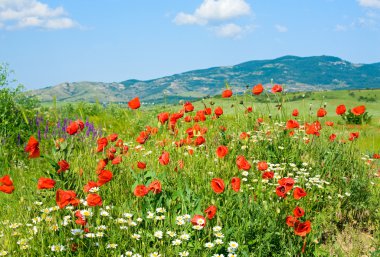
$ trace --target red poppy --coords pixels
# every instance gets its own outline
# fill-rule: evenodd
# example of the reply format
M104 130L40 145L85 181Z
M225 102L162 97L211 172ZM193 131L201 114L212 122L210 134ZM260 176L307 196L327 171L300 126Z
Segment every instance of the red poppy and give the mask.
M138 142L140 144L144 144L149 137L150 136L150 132L146 131L142 131L136 140L136 142Z
M107 138L103 137L104 138L99 138L97 141L98 146L97 147L97 152L102 152L106 146L107 146L108 142Z
M268 169L268 165L267 162L263 161L261 161L257 163L257 169L261 171L264 171Z
M69 135L73 135L77 133L78 132L80 128L78 123L75 121L71 121L69 125L67 126L66 131Z
M240 191L241 183L241 182L240 178L236 177L233 177L231 180L231 186L233 190L233 191L238 192Z
M319 108L317 112L317 117L322 117L326 116L327 112L324 108Z
M351 112L356 116L358 116L364 113L366 109L364 105L360 105L362 106L359 106L352 108Z
M130 101L128 102L128 106L132 109L138 109L140 106L140 101L138 97L134 98Z
M377 153L373 154L373 158L376 159L380 159L380 154L375 154Z
M62 160L58 162L59 169L57 171L58 174L65 171L70 169L70 166L68 162L64 160Z
M220 158L221 158L225 157L228 153L228 149L227 147L222 145L223 146L219 146L216 151L217 156Z
M238 156L236 160L236 164L237 164L239 170L243 170L248 171L251 167L251 166L247 160L246 160L244 156Z
M77 210L75 213L75 215L77 218L75 222L76 222L76 224L83 226L84 226L88 223L87 222L84 215L82 214L80 210Z
M293 178L283 178L278 181L279 185L284 186L285 186L286 191L290 191L293 187L295 182Z
M106 138L110 141L113 142L115 142L118 138L118 134L114 133L110 135Z
M299 236L305 237L307 234L311 232L311 222L308 220L302 223L300 222L295 222L294 227L295 234Z
M262 84L258 84L254 86L252 90L252 93L255 95L259 95L263 92L264 88L263 88Z
M102 206L102 198L97 194L89 194L87 197L86 201L87 201L88 206Z
M321 126L319 122L317 121L316 121L311 124L305 123L305 130L306 134L312 134L318 136L320 135Z
M343 115L346 111L346 106L344 105L340 105L338 106L337 106L336 110L336 114L339 115Z
M292 113L292 116L296 117L300 114L299 113L298 109L294 109Z
M140 169L145 169L146 167L146 163L142 162L137 162L137 167Z
M98 183L97 181L98 186L101 186L108 182L112 180L113 175L111 171L105 170L101 170L98 175Z
M305 211L300 207L298 205L293 211L294 216L297 218L304 216Z
M359 132L352 132L351 134L350 132L349 139L350 141L354 141L352 140L359 138Z
M93 181L90 181L84 186L83 191L87 193L93 188L98 187L98 183Z
M213 205L209 206L204 212L205 212L207 217L209 220L213 219L213 218L215 215L217 211L217 207Z
M221 107L217 107L214 111L215 115L218 117L222 115L223 113L223 109Z
M329 141L331 142L335 141L336 137L337 137L336 134L331 134L329 137Z
M162 165L166 165L168 164L170 160L170 156L168 152L165 151L164 150L159 158L159 163Z
M39 190L44 189L49 189L54 188L54 187L56 183L56 181L52 179L48 178L40 177L42 178L39 178L37 187Z
M294 227L295 223L298 221L296 217L291 216L287 216L286 219L286 224L290 227Z
M192 219L191 220L192 225L196 226L197 225L204 227L205 227L206 223L206 221L205 217L204 217L201 215L194 215Z
M80 201L76 198L76 194L75 192L70 190L66 191L62 190L63 189L58 189L56 193L56 202L57 204L61 209L68 205L78 206L76 205L78 205Z
M246 132L242 132L239 137L239 138L243 140L249 138L249 134Z
M116 156L112 161L113 166L114 165L117 165L121 163L122 161L122 156L118 155L120 156Z
M257 117L257 122L260 124L264 122L264 119L260 117L258 119Z
M0 191L5 193L10 194L14 191L15 187L14 188L13 182L10 178L9 175L6 175L0 178Z
M99 160L99 161L97 165L97 170L96 168L97 173L104 169L106 166L108 162L108 159L103 159Z
M296 187L293 192L294 199L298 200L306 196L307 194L305 190L299 187Z
M227 89L223 91L222 94L222 98L228 98L232 96L233 94L232 90L228 89Z
M300 127L299 123L295 120L288 120L286 124L286 128L289 129L293 129L298 128Z
M272 171L267 171L269 172L264 172L262 176L263 179L272 179L274 176L274 172Z
M165 112L158 114L157 119L158 117L158 121L162 124L164 124L167 120L168 122L169 117L169 113L168 112Z
M225 185L223 180L219 178L213 178L211 181L211 186L214 192L218 194L223 193L225 188Z
M273 86L271 90L272 93L277 93L282 92L283 89L281 85L279 85L277 84Z
M191 102L186 102L184 105L185 112L192 112L194 109L194 107Z
M288 191L287 191L285 186L281 185L277 187L276 188L276 193L279 197L284 198L285 198Z
M204 144L206 141L204 137L200 136L196 138L194 142L196 146L198 146Z
M36 158L40 157L39 142L33 137L35 136L31 136L25 148L25 152L28 152L29 154L29 158Z
M159 180L155 180L153 181L149 184L147 188L149 190L147 191L151 191L155 194L158 194L162 192L162 188L161 184Z
M334 122L330 121L326 121L325 124L326 126L330 126L330 127L334 126Z
M143 197L148 194L149 190L148 189L145 185L137 185L134 190L134 195L137 197Z
M248 109L245 110L245 113L251 113L253 110L254 109L250 106L246 108Z

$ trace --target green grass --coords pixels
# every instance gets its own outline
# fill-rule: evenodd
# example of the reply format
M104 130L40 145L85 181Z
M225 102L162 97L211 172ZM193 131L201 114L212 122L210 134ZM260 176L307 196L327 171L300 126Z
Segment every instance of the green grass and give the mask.
M380 245L378 200L380 196L378 175L379 161L371 159L372 155L380 152L379 125L379 99L374 103L361 103L346 91L333 92L316 92L303 100L284 103L279 111L273 103L260 103L250 95L238 96L227 99L215 98L203 100L207 106L223 108L224 113L218 120L208 116L206 122L199 122L199 132L195 122L184 122L180 118L174 131L158 122L156 116L163 111L178 112L182 106L160 106L131 110L112 105L105 108L84 103L68 106L46 107L40 108L40 114L49 119L52 128L65 118L87 118L101 128L105 136L116 132L130 150L123 153L117 146L115 155L123 159L119 165L111 165L111 159L105 168L113 173L112 180L99 188L98 194L102 197L103 206L87 207L82 204L72 209L58 209L55 196L57 189L72 190L84 201L89 193L82 192L84 185L99 178L96 172L99 159L110 158L108 151L114 143L109 143L104 152L96 153L97 137L87 136L85 131L69 137L57 149L55 141L58 137L49 133L46 139L42 137L40 147L43 158L29 159L23 151L24 145L1 145L0 150L0 177L9 173L17 189L11 194L0 193L0 251L5 250L8 256L120 256L128 251L146 256L158 251L162 256L179 256L179 252L188 251L190 256L212 256L217 253L227 256L229 243L236 242L240 245L235 251L238 256L370 256ZM371 124L358 126L339 124L340 118L334 113L337 104L345 104L349 109L360 104L365 104L373 119ZM293 137L284 126L295 107L301 112L298 118L300 125L317 120L316 110L326 102L328 115L320 120L323 127L319 136L309 135L302 129L295 129ZM313 227L306 237L299 236L284 222L297 205L305 210L305 216L298 219L302 222L310 220ZM294 187L302 187L308 194L299 200L293 198L293 188L285 198L278 197L275 191L279 180L286 177L297 179ZM216 215L200 230L194 229L186 216L205 215L204 210L211 205L217 206ZM132 193L137 185L149 185L154 179L161 182L163 192L138 198ZM202 135L206 142L199 147L193 144L175 147L175 142L186 139L190 130L195 134L193 140ZM37 181L42 176L56 180L55 189L37 191ZM158 132L152 134L144 145L139 145L135 139L147 126L156 127ZM275 177L269 181L262 179L263 172L257 169L257 161L266 161ZM86 227L76 224L75 210L91 210ZM213 178L222 178L226 186L221 194L214 193L210 184ZM236 162L237 156L244 156L252 167L247 171L239 170ZM64 159L71 165L68 171L59 174L53 165ZM232 190L230 182L233 177L241 178L241 189L238 193ZM223 158L216 157L216 148L221 145L227 146L229 153ZM170 153L169 165L161 165L158 160L163 151ZM216 244L217 237L212 229L220 225L223 236L221 244ZM349 142L349 132L361 131L359 139ZM196 111L204 108L202 102L195 102L195 112L184 114L194 116ZM65 250L61 252L52 251L52 246L63 245ZM355 97L367 96L369 91L355 91ZM144 171L137 168L138 161L147 163L147 167ZM338 134L335 143L327 139L332 132ZM335 121L335 127L326 127L323 121ZM252 106L254 111L246 115L244 106ZM156 217L166 216L164 220L150 219L150 211ZM163 240L153 235L156 231L163 231ZM37 136L37 131L31 131L23 137ZM380 95L380 90L371 90L371 95ZM172 242L176 239L182 240L178 247ZM209 242L215 243L211 249L204 246ZM131 237L135 234L141 235L140 241ZM248 133L249 137L241 138L242 131ZM157 208L165 208L165 213L156 212ZM257 118L264 118L264 123L258 124ZM73 235L73 229L81 231L79 235ZM181 237L184 233L189 235L188 241ZM280 96L288 99L294 95L290 94ZM169 232L175 232L176 236L171 237Z

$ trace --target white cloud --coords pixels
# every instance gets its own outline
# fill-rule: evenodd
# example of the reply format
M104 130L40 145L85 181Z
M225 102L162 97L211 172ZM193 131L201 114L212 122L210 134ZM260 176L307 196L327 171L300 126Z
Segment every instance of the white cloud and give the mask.
M31 27L37 27L49 29L65 29L74 27L78 25L76 22L69 18L63 7L52 8L45 4L36 0L0 0L0 21L3 25L3 28L10 29L17 29Z
M380 8L380 0L358 0L358 3L362 6L372 8Z
M244 31L242 27L233 23L227 23L229 24L222 25L214 28L215 30L216 35L220 36L221 37L237 38L240 37L243 32Z
M282 25L276 24L275 27L278 32L283 33L288 32L288 28L287 27Z
M344 25L338 24L335 26L335 31L343 32L348 30L348 27Z
M204 25L211 21L222 21L248 15L252 12L249 4L243 0L204 0L200 6L195 10L193 14L189 14L181 12L176 15L174 22L179 25L191 24Z

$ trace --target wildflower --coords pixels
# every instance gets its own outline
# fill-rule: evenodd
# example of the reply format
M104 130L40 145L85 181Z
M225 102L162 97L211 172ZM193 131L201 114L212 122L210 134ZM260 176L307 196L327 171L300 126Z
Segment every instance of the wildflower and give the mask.
M307 194L305 190L299 187L296 187L293 192L293 195L296 200L302 199L301 198L306 196Z
M165 151L164 150L159 158L159 163L162 165L166 165L168 164L170 160L170 156L168 152Z
M317 117L322 117L326 116L327 112L324 108L319 108L317 112Z
M37 188L41 190L42 189L49 189L54 188L55 184L56 184L55 180L49 178L45 178L41 177L38 181L38 183Z
M232 241L230 242L229 243L229 247L234 248L232 249L237 249L239 245L237 242L233 241Z
M87 196L87 200L88 206L101 206L102 204L102 198L97 194L90 194Z
M156 231L154 234L155 237L159 239L162 239L163 237L163 232L161 231Z
M295 222L294 229L295 234L299 236L305 237L307 234L311 232L311 223L308 219L307 221L302 223L300 222Z
M128 102L128 106L132 109L137 109L141 106L140 101L138 97L136 97L134 98Z
M183 240L188 241L190 239L190 235L186 233L181 234L179 237L182 241Z
M244 156L238 156L236 160L236 164L237 164L239 170L243 170L248 171L251 167L251 166L245 158Z
M65 251L65 247L62 245L54 245L50 246L51 251L54 252L61 252Z
M162 189L161 184L159 180L155 180L151 182L148 187L147 186L148 191L152 191L154 194L158 194L162 192Z
M351 109L351 112L356 116L358 116L364 113L366 109L364 105L360 105L362 106L358 106Z
M178 246L181 245L182 241L180 239L176 239L172 241L172 245L174 246Z
M254 86L252 90L252 93L255 95L259 95L263 92L264 88L263 88L262 84L258 84Z
M225 187L224 182L222 179L219 178L215 178L211 180L211 186L214 192L218 194L223 193Z
M215 215L217 211L217 207L213 205L209 206L204 212L206 213L207 217L209 220L213 219L213 218ZM200 225L202 224L197 224Z
M227 89L223 91L222 94L222 98L228 98L232 96L233 94L232 90L228 89Z
M207 248L211 248L210 249L214 247L214 243L210 242L207 242L207 244L206 242L204 246Z
M184 252L179 252L179 256L181 257L185 257L189 256L189 252L187 251L182 251Z
M218 245L224 244L223 243L222 239L217 239L213 242Z
M240 178L236 177L233 177L231 180L231 186L233 190L233 191L238 192L240 191L241 182Z
M7 251L3 250L1 251L0 252L0 256L5 256L9 253ZM187 255L182 255L185 256L189 256ZM181 255L180 254L180 256L181 256Z
M271 90L272 93L277 93L282 92L283 89L281 85L279 85L277 84L273 86Z
M161 257L161 254L157 253L159 252L156 252L152 253L148 256L151 257Z
M149 192L147 187L144 185L138 185L135 187L134 194L137 197L141 197L145 196Z
M141 235L134 233L136 234L134 234L131 236L133 239L140 240L141 236Z
M221 158L225 157L228 153L228 149L227 147L222 145L223 146L219 146L216 151L217 156L220 158Z
M213 227L213 231L216 232L217 232L221 231L222 227L218 226L214 226L216 227Z
M10 194L14 191L15 187L14 187L13 182L10 178L9 175L6 175L0 178L0 191L6 193L6 194Z
M35 136L31 136L25 148L25 152L28 152L29 154L28 158L36 158L40 157L40 155L39 142L33 137Z
M237 257L237 254L233 253L230 253L226 256L229 257Z
M75 192L70 190L66 191L62 190L63 189L58 189L56 193L56 200L57 204L61 209L68 205L70 205L77 206L79 203L79 199L76 198L76 194Z
M62 172L66 171L70 169L70 166L68 162L64 160L62 160L58 161L59 170L58 168L57 172L58 174Z
M305 212L301 207L297 206L293 211L294 216L297 218L301 217L303 216Z
M167 231L166 234L171 237L173 238L174 237L177 235L175 232L171 231Z
M107 244L106 248L109 249L116 249L118 245L119 244L112 243L111 244Z

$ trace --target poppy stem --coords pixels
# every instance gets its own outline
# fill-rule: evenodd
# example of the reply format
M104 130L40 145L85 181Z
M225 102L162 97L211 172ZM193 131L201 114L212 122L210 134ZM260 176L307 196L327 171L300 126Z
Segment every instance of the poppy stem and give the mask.
M302 249L302 251L300 252L304 253L306 248L306 237L305 235Z

